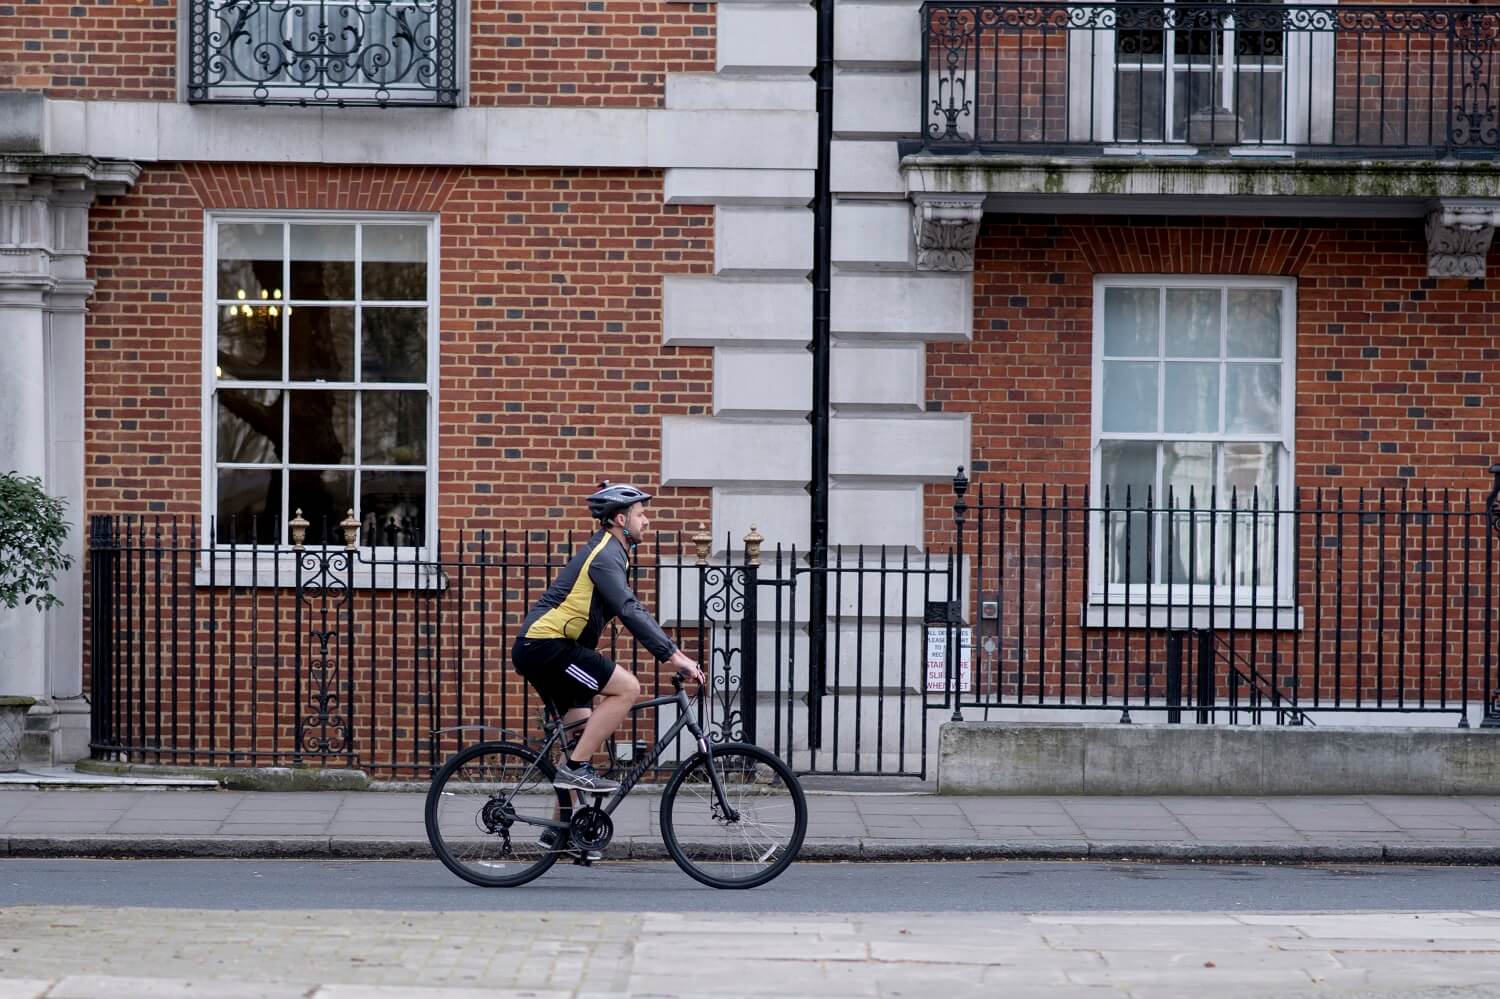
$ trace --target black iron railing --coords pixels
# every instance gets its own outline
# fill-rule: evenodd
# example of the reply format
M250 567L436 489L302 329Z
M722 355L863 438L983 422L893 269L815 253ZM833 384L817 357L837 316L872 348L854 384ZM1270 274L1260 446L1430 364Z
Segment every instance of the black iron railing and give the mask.
M301 545L293 523L293 545L208 546L197 521L112 516L91 518L89 546L89 648L93 751L100 757L147 764L356 767L384 776L424 777L458 747L508 728L520 738L539 733L543 706L510 666L509 655L519 621L584 538L544 532L440 537L425 551L358 548L358 521L310 534L329 543ZM682 648L700 661L709 682L698 704L702 722L715 740L754 739L759 686L753 631L759 566L747 549L729 563L708 561L706 537L665 536L633 561L634 586ZM664 686L655 660L617 627L601 641L601 651L638 674L648 692ZM655 719L636 716L614 742L611 763L626 764L655 738Z
M1491 496L1465 490L1299 489L1290 492L1103 492L1003 486L981 491L969 507L967 480L958 480L962 549L972 560L973 683L956 704L989 708L1110 709L1128 721L1132 712L1164 712L1168 721L1308 723L1310 715L1361 712L1450 713L1466 727L1470 708L1484 708L1486 721L1500 722L1500 702L1496 702L1496 556Z
M1495 156L1500 142L1500 7L1475 5L1192 3L1065 3L994 0L980 3L924 3L921 15L923 58L920 134L928 152L1245 152L1303 151L1315 155Z
M192 102L354 106L399 104L456 107L460 91L457 76L458 0L195 0L189 6L188 100Z

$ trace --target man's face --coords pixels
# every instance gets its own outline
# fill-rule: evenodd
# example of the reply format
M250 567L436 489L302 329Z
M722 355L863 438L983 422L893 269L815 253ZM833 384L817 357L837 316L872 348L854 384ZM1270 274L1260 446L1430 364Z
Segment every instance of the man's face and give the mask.
M637 502L616 518L617 524L622 518L624 527L635 540L644 540L649 524L644 503Z

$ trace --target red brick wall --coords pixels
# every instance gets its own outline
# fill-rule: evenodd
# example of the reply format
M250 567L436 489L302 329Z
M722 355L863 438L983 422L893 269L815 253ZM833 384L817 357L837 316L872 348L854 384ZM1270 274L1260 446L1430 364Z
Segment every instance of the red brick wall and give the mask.
M1016 509L1023 483L1035 508L1045 485L1055 507L1065 486L1075 507L1089 484L1093 279L1098 274L1279 275L1297 278L1295 478L1307 504L1317 489L1388 489L1389 510L1398 510L1403 486L1414 508L1424 488L1451 489L1453 506L1482 503L1489 464L1500 456L1500 391L1485 374L1500 360L1500 295L1493 282L1429 278L1421 220L1325 220L992 216L986 219L977 252L973 341L928 347L929 400L944 411L973 414L972 471L994 505L1000 484L1007 486L1007 551L999 553L998 513L970 511L987 524L983 592L1003 591L1000 622L985 624L999 641L997 656L980 655L986 677L1003 677L1008 697L1099 695L1107 662L1114 698L1126 690L1124 648L1132 648L1131 693L1138 698L1147 690L1145 663L1154 663L1152 688L1160 701L1165 655L1163 635L1135 636L1128 647L1122 633L1080 629L1077 611L1083 598L1083 523L1075 511L1069 530L1072 577L1063 585L1063 551L1056 512L1043 535L1034 509L1023 533ZM1302 701L1313 695L1312 662L1322 661L1321 694L1394 700L1457 694L1467 660L1473 696L1479 680L1483 599L1462 581L1466 564L1476 587L1482 576L1483 526L1477 518L1449 518L1450 541L1442 542L1443 518L1407 518L1391 513L1381 526L1369 522L1359 549L1359 522L1303 521L1294 563L1307 627L1302 633L1262 634L1253 658L1268 675L1273 655L1283 676L1298 663ZM952 541L952 487L937 484L928 488L929 539L944 549ZM1334 613L1338 557L1345 558L1342 613ZM1040 586L1044 553L1051 606L1042 611ZM1466 559L1459 538L1467 530L1474 541ZM1241 631L1238 652L1248 656L1249 633Z
M714 16L710 4L644 0L473 0L470 21L470 84L462 83L474 105L520 104L652 107L661 105L667 72L714 72ZM42 91L56 98L100 100L176 100L178 72L178 0L51 1L0 3L0 90Z
M93 0L35 3L19 0L0 5L0 89L41 91L58 98L113 100L174 100L176 91L178 6L176 0L130 0L123 2Z
M662 205L660 173L648 170L269 168L199 165L150 167L128 195L103 201L91 214L90 276L98 282L86 330L86 512L186 518L201 514L202 244L206 209L435 211L441 228L440 364L436 500L445 558L455 559L461 531L470 560L478 557L473 531L488 530L492 558L504 531L516 550L529 539L540 558L544 531L589 530L582 498L603 477L655 486L660 473L660 423L662 416L706 413L711 403L711 351L661 345L661 284L668 273L708 273L712 260L711 209ZM360 713L364 717L374 690L380 717L396 704L405 738L428 724L408 713L433 702L444 723L478 720L482 689L493 721L502 686L515 680L504 668L503 627L513 628L548 573L541 565L528 572L490 570L484 614L480 611L477 574L468 569L466 590L449 592L442 653L429 662L415 650L436 645L432 607L411 591L358 603ZM201 624L216 600L218 665L210 671L207 634L198 634L200 696L216 676L215 719L199 701L200 725L215 725L227 746L229 689L247 706L255 694L263 705L262 748L270 749L275 650L268 646L276 594L252 600L242 591L231 614L224 584L192 594L190 557L183 556L181 610L166 614L165 627L182 627L180 664L192 645L188 603L196 599ZM707 489L665 489L651 510L654 531L693 530L709 516ZM286 698L293 687L288 645L279 672ZM240 645L229 653L228 617L239 619ZM187 678L164 673L166 689L186 690ZM186 730L190 701L183 695L178 728ZM522 710L518 690L512 689L512 712ZM290 614L290 593L282 593L282 614ZM502 588L509 614L498 612ZM241 745L251 744L245 719ZM146 602L156 617L155 591Z
M472 103L476 105L580 105L610 107L660 107L667 73L711 73L715 71L715 18L710 4L674 2L670 0L534 0L525 4L474 0L471 58Z

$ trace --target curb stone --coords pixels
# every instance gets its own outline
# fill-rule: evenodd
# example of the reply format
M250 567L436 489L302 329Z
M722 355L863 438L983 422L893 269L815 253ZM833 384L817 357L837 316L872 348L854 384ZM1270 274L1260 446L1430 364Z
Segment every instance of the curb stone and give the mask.
M1453 865L1500 865L1500 845L1395 843L1385 844L1234 843L1039 841L986 841L925 844L865 840L845 841L806 841L799 855L802 860L846 862L999 861L1128 861L1198 863L1423 863ZM14 835L0 839L0 856L19 858L184 859L315 859L408 860L433 858L427 840L322 836L298 837L151 837ZM623 836L609 848L615 860L662 861L670 857L659 838Z

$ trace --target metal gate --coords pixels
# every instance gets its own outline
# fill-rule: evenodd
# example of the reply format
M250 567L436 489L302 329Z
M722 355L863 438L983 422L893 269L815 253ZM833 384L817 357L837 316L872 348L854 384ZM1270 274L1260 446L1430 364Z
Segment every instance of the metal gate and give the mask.
M929 708L946 706L957 670L956 644L958 617L952 558L885 547L834 550L821 566L797 551L778 548L752 571L758 593L753 611L760 616L757 698L762 706L757 736L801 773L927 777L937 732L929 722Z

